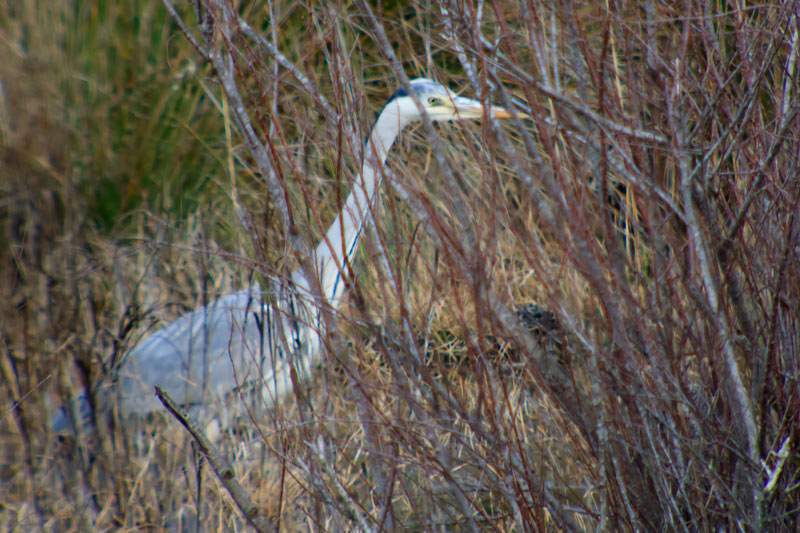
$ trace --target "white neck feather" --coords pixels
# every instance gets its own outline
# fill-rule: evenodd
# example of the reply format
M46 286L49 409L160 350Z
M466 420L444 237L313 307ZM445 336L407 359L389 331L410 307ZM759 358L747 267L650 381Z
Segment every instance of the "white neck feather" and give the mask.
M336 308L340 305L345 285L342 274L347 272L353 258L366 223L371 219L377 207L376 198L383 176L383 168L389 152L398 134L409 121L400 120L397 106L390 102L378 118L364 147L363 160L360 173L353 180L350 193L338 215L315 251L316 261L322 291L325 301L319 303ZM303 275L295 272L294 278L295 286L314 300Z

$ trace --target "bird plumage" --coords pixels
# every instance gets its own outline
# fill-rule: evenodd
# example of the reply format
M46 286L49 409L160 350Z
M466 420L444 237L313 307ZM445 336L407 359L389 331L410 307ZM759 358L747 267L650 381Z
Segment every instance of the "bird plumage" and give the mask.
M299 270L291 274L290 281L277 288L277 308L267 305L258 286L235 292L184 315L143 339L122 362L118 382L121 412L126 413L145 413L157 410L160 404L153 394L154 386L159 386L185 407L207 404L212 398L223 400L232 390L246 385L260 387L260 401L269 408L292 390L289 368L295 365L300 379L309 377L321 354L320 337L321 327L319 310L325 305L337 309L345 292L342 274L352 260L364 228L372 216L386 158L400 131L422 117L417 101L433 121L458 120L481 118L486 111L479 102L458 96L434 81L422 78L411 81L408 88L399 88L385 105L376 120L364 145L360 172L353 179L350 193L338 215L314 251L314 261L321 290L317 293ZM53 427L69 424L63 412L59 420L54 420ZM492 107L496 116L505 117L509 114L501 108Z

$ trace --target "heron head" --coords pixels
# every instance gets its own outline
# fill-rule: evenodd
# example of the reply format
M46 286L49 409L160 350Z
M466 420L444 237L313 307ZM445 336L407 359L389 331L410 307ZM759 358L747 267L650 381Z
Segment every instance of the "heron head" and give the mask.
M483 118L485 111L484 107L479 101L459 96L440 84L427 78L418 78L410 81L410 89L419 100L432 121L444 121L478 119ZM400 88L395 93L386 106L396 106L397 116L402 125L421 120L421 114L409 92L404 88ZM511 115L505 109L495 106L491 106L491 110L497 118L507 118Z

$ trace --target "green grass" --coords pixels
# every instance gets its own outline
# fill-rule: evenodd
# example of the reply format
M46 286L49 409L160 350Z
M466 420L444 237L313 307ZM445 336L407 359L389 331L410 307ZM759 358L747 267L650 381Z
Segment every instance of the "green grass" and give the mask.
M75 190L87 220L103 233L131 228L127 215L140 207L180 220L221 194L215 184L226 183L223 163L227 152L223 124L202 82L207 74L184 39L175 39L175 28L159 1L127 1L110 3L78 2L35 9L25 4L2 14L4 31L12 40L6 41L8 61L4 79L6 90L19 100L9 102L17 131L29 118L15 112L26 106L46 105L47 119L58 131L41 133L47 136L66 154L63 181ZM35 105L27 98L47 100ZM33 128L42 127L41 121L28 125Z

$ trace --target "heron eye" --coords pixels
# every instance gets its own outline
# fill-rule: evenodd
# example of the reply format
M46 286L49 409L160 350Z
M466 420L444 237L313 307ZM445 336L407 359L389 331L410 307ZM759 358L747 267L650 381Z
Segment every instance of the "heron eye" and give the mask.
M437 106L442 105L442 102L440 98L434 97L430 97L428 100L428 104L432 106Z

